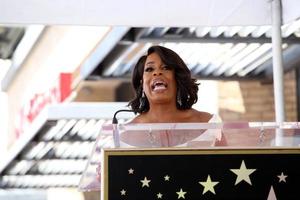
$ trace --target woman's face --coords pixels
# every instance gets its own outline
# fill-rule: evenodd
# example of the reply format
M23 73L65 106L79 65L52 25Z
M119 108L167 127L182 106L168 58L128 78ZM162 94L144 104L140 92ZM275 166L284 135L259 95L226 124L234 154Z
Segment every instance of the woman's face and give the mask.
M174 70L170 66L166 66L161 59L157 53L152 53L147 57L144 68L143 79L143 89L149 101L150 105L153 103L165 103L176 102L176 92L177 88L175 78L175 74Z

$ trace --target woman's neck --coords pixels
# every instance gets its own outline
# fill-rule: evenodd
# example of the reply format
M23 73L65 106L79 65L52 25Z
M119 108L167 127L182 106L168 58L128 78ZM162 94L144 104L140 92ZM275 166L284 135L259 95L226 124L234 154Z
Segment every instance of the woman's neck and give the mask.
M146 114L145 112L145 118L146 116L147 120L153 123L164 123L168 122L169 123L182 121L179 119L179 115L181 118L184 111L182 111L177 109L176 105L157 104L153 105L151 105L149 110ZM179 114L180 113L182 114Z

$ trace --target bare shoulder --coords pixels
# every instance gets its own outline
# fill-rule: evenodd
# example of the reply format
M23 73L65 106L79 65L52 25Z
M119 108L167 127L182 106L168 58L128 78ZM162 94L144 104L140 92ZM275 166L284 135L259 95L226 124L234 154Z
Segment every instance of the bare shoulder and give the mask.
M213 115L211 113L200 111L193 109L192 108L192 112L194 117L193 116L193 121L197 122L201 122L205 123L209 121L212 117Z
M144 116L140 114L138 115L130 121L128 122L129 124L132 123L144 123L145 119L144 121Z

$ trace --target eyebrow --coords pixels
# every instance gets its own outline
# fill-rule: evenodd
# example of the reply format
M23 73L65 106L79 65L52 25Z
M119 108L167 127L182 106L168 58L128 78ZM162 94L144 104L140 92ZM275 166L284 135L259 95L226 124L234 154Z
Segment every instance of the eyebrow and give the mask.
M150 61L145 64L147 65L156 63L154 61Z
M156 63L155 61L150 61L146 63L145 66L148 65L152 65ZM167 65L163 63L159 66L165 66Z

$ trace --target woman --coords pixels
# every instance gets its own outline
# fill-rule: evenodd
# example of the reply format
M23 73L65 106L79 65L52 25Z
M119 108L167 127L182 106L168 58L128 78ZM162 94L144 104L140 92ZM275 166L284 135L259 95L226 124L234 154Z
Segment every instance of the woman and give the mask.
M198 111L192 108L192 105L196 103L198 99L197 93L198 91L198 85L195 79L191 78L191 73L190 71L182 59L173 51L167 48L160 46L153 46L149 48L146 56L142 56L135 67L133 72L132 83L137 96L128 104L134 111L140 114L132 120L132 123L162 123L193 122L208 122L214 118L210 113Z
M134 99L128 104L135 112L140 114L129 123L197 123L220 122L219 116L204 112L198 111L192 108L192 105L196 103L198 99L197 93L199 88L196 80L191 77L191 73L187 66L177 53L167 48L160 46L153 46L149 48L146 56L142 56L138 61L133 71L132 82L136 95ZM125 132L120 135L120 140L121 147L192 147L226 145L226 142L220 130L214 129L203 131L204 130L190 131L177 131L172 133L168 132L157 132L153 131L143 134L140 132ZM100 176L100 163L97 170L98 180Z
M153 46L148 49L147 55L140 58L135 67L133 73L132 82L136 95L134 99L129 102L129 106L139 115L133 119L130 123L197 123L218 122L222 121L217 116L206 112L198 111L192 108L192 105L196 103L198 99L197 93L198 91L198 85L191 75L190 71L182 59L173 51L167 48L160 46ZM211 146L225 144L220 131L217 130L197 131L182 132L177 131L176 134L164 134L166 138L160 133L156 133L156 138L153 132L146 137L139 133L121 134L121 146L141 146L145 147L150 146L204 146L202 145ZM156 143L149 144L149 141L156 141Z

